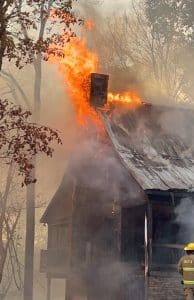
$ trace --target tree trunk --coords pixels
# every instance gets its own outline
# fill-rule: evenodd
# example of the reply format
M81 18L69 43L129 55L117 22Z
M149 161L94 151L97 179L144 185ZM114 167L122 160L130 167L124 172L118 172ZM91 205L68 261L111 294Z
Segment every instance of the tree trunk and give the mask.
M25 261L24 282L24 300L33 300L33 281L34 259L34 247L35 225L35 184L30 184L27 188L27 203L26 226L26 233L25 256ZM34 62L35 77L34 86L34 120L37 122L40 118L41 90L42 65L41 64L41 55L38 55L37 59ZM34 167L32 176L35 177L35 160L34 163Z
M4 248L2 243L0 243L1 244L0 247L0 284L1 284L3 276L3 272L5 263L5 259L6 259Z
M11 182L12 184L13 175L12 170L13 172L13 166L12 162L9 166L6 182L5 190L2 196L1 192L0 195L0 203L1 207L0 222L0 284L2 281L3 274L5 263L6 261L8 248L10 240L10 238L9 236L6 245L4 245L3 238L3 227L6 217L6 210L8 197L10 190ZM8 236L8 232L7 231L7 236Z
M24 300L32 300L33 298L33 279L34 251L34 246L35 224L35 184L30 184L27 188L27 192L26 213L26 230L25 251L25 258L24 279ZM35 170L33 170L33 174L31 175L35 175Z
M4 11L3 12L1 15L0 22L0 72L2 68L3 59L6 48L7 36L6 37L7 22L4 14L5 14L4 10L3 9L4 2L3 4L1 0L0 3L0 12Z
M40 116L41 100L41 88L42 70L42 63L41 56L42 55L38 54L37 58L34 63L35 76L34 89L34 116L36 121L38 121L40 120Z

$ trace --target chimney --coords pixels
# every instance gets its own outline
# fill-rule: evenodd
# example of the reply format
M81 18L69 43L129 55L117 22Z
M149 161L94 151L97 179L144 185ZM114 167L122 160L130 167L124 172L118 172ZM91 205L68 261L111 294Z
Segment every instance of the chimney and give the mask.
M109 75L95 73L91 73L91 81L90 100L90 104L95 107L100 107L104 106L107 102L108 85Z

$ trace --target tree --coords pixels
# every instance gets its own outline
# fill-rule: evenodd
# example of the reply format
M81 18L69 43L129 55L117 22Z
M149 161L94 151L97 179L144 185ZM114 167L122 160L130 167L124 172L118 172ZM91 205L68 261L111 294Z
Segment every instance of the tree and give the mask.
M21 107L10 104L7 100L0 100L0 159L8 168L8 178L6 182L6 186L5 191L0 193L1 210L0 211L0 282L1 282L6 259L10 247L13 246L13 238L19 217L20 213L20 209L14 211L8 210L8 197L11 184L13 178L12 174L16 165L17 169L17 173L22 177L22 186L27 185L37 180L32 177L31 171L34 167L31 160L40 153L43 153L51 157L54 150L51 145L52 142L62 143L57 132L48 127L38 125L29 121L31 114L29 111L22 110Z
M174 58L177 64L181 68L183 73L182 84L182 92L185 93L187 99L192 101L194 90L193 86L194 76L194 71L193 73L194 65L194 4L192 0L178 0L180 1L172 0L159 1L153 0L146 0L145 3L146 15L151 28L153 36L158 37L162 40L163 45L175 43L178 45L180 45L178 49L174 54Z
M5 250L5 260L3 268L3 275L2 280L0 286L0 299L3 300L6 296L11 286L14 284L18 290L22 288L23 284L22 275L22 269L23 269L19 251L20 251L21 236L18 233L18 224L22 212L25 207L25 200L24 195L21 190L24 190L17 185L21 185L21 182L16 175L17 175L17 169L12 166L11 169L9 165L5 166L1 161L1 174L4 175L5 183L5 188L3 184L0 189L0 200L1 206L5 207L4 214L1 210L0 218L4 221L2 226L3 228L3 243Z
M72 11L72 4L73 0L64 1L62 0L26 0L28 1L20 0L2 0L0 3L0 12L1 10L0 19L0 71L2 68L3 59L7 57L9 61L14 60L17 66L21 68L24 63L32 63L38 54L41 54L44 59L46 59L48 46L53 42L60 42L60 34L55 33L57 27L59 24L65 36L66 34L68 42L69 37L74 35L74 32L71 26L80 21ZM42 37L46 27L47 33L46 37ZM50 18L51 11L57 18ZM39 24L40 26L39 34L37 34ZM50 24L47 24L48 20Z
M41 100L41 91L42 69L42 59L47 59L47 51L49 46L53 43L62 44L69 41L70 38L75 35L74 31L72 30L71 26L77 23L81 23L81 20L76 17L72 10L72 1L55 0L45 1L40 0L36 1L30 1L30 7L33 3L33 15L37 16L36 21L35 19L36 24L35 28L37 36L34 40L36 45L38 45L38 51L33 50L31 54L32 60L30 60L33 64L35 74L34 87L34 100L33 111L35 120L39 120L40 116ZM24 300L32 299L33 289L33 270L34 248L35 213L35 185L31 184L27 189L27 208L26 231L25 265L24 282ZM22 26L24 39L29 40L30 34L28 26ZM60 33L56 35L56 28L57 24L60 24Z
M99 54L103 71L110 73L113 80L113 89L121 90L128 89L134 89L138 90L145 100L153 102L156 101L179 101L184 96L182 92L183 88L183 79L184 73L178 61L178 54L180 47L175 40L167 40L165 43L163 36L155 33L146 15L145 8L145 3L140 2L136 5L134 1L131 9L120 15L119 14L113 15L107 20L103 21L104 26L97 26L93 40L96 50ZM119 75L120 81L116 80Z
M149 21L154 31L155 32L163 36L165 40L173 39L174 38L178 38L182 41L189 42L187 41L194 42L194 4L192 0L166 0L162 1L150 0L145 1L146 14Z
M15 61L16 66L20 68L26 63L33 63L35 73L34 88L34 95L33 116L35 121L39 120L40 116L41 94L42 59L47 60L47 51L51 43L61 43L68 42L70 38L76 34L72 28L73 24L81 23L72 10L72 4L74 0L15 0L2 0L0 7L1 14L0 15L0 69L1 71L3 59L7 57L9 61ZM35 214L34 210L35 204L35 187L33 183L27 187L27 206L26 239L25 271L24 292L24 299L32 299L33 281L33 267L34 245L34 240ZM35 177L35 167L32 171ZM59 28L62 33L58 34Z

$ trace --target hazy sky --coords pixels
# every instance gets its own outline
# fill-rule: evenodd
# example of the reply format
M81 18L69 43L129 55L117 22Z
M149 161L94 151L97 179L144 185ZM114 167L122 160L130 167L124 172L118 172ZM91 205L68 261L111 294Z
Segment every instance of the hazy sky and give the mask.
M113 11L124 10L128 8L131 2L131 0L104 0L104 2L102 6L107 10Z

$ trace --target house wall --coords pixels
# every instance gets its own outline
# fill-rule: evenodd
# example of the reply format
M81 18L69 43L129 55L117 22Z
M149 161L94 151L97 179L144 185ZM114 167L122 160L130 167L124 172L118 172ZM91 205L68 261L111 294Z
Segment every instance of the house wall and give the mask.
M123 208L122 210L122 214L121 219L122 217L121 238L121 259L127 262L136 263L137 265L141 265L143 264L145 259L144 250L144 230L145 210L145 206L138 206L140 207L127 208Z
M48 225L48 249L52 248L53 249L62 249L66 247L67 247L67 231L68 227L67 224L58 224L56 225Z

